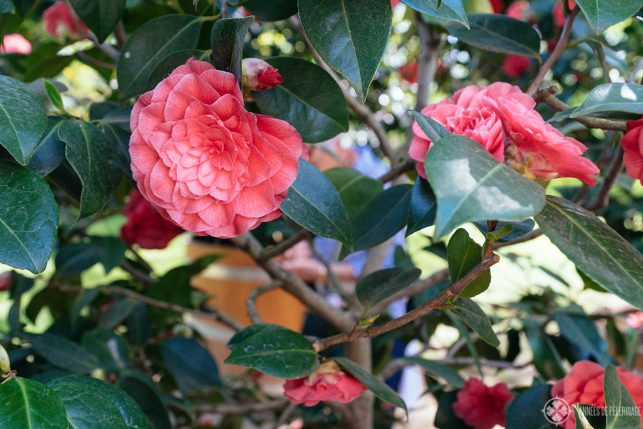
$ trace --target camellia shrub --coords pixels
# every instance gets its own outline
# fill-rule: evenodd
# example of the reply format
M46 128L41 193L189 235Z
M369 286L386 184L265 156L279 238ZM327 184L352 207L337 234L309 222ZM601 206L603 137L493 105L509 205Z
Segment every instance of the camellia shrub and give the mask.
M642 428L643 384L640 354L643 319L643 30L640 0L273 0L0 0L0 429L241 428L391 428L410 424L445 429ZM229 267L222 294L239 299L242 287L234 275L265 279L242 298L243 312L197 284L232 255L248 263ZM297 327L270 322L270 306L282 316L302 315ZM211 248L204 257L186 256L185 246Z

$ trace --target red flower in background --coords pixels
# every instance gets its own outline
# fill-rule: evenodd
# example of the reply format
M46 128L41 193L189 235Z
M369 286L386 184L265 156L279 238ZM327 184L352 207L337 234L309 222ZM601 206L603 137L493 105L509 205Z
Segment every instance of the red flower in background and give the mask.
M214 68L208 62L191 60L176 69L153 90L142 95L135 104L131 116L131 128L130 151L133 175L143 196L154 205L161 215L187 230L197 234L228 238L240 235L280 216L281 212L279 208L298 173L298 160L304 149L300 134L289 123L264 115L254 114L245 110L241 91L234 75Z
M554 385L552 389L552 397L557 397L566 401L569 405L580 404L592 405L601 408L605 408L604 387L604 374L605 370L599 365L593 362L587 361L581 361L574 364L569 374ZM643 377L637 375L618 366L616 369L618 373L619 378L631 395L639 409L643 409ZM572 412L570 417L565 423L563 429L575 429L575 418Z
M11 288L12 282L12 272L10 271L5 271L7 272L0 273L0 292L9 290Z
M313 406L317 404L321 401L337 401L343 403L348 403L358 398L365 389L362 383L349 374L341 370L335 361L328 361L321 364L318 370L317 370L307 377L291 380L287 380L284 385L284 394L291 403L298 404L302 404L306 406Z
M528 22L533 18L533 13L530 6L529 2L525 0L519 0L511 3L507 8L505 12L506 15L512 18L523 21Z
M19 54L26 55L31 53L32 49L32 45L25 37L20 34L15 33L5 35L0 46L0 54Z
M400 0L392 0L390 1L391 5L391 8L394 9L400 2Z
M492 429L496 424L505 426L505 407L513 398L512 393L504 383L499 383L491 387L486 386L480 379L473 378L466 381L462 389L457 393L457 401L453 403L452 407L455 415L467 424L475 429Z
M624 151L624 161L627 175L635 179L640 179L643 183L643 117L635 121L628 122L626 134L621 138L621 144Z
M129 245L136 244L143 248L150 249L161 249L166 247L170 241L184 231L178 226L162 217L146 199L134 188L129 195L129 200L124 209L124 214L126 218L126 222L122 227L120 233L122 239Z
M402 79L407 82L412 84L418 82L419 64L415 61L410 61L402 66L399 70Z
M506 75L511 78L518 78L524 75L531 66L531 60L527 57L519 55L508 55L504 59L501 67Z
M244 89L248 89L252 91L262 91L267 90L275 86L282 84L283 80L277 69L273 67L265 61L257 58L247 58L242 60L242 67L243 83Z
M89 31L86 26L75 13L66 0L58 0L51 6L46 9L43 14L44 25L47 32L54 37L62 39L64 38L77 39L84 37Z
M575 139L566 136L545 121L535 109L536 102L516 86L501 82L497 82L485 87L468 86L456 92L453 96L438 103L428 105L421 111L424 115L440 123L450 132L468 137L478 142L500 162L505 162L520 173L532 179L549 180L558 177L573 177L593 186L596 181L595 175L600 171L590 160L582 157L587 148ZM417 167L418 173L425 178L424 161L427 152L430 148L431 142L415 122L413 128L414 137L409 150L410 157L418 162Z

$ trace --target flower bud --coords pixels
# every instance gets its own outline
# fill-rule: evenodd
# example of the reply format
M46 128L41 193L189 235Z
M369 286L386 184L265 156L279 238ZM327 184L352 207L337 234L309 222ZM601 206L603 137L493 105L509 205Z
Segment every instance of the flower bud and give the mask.
M263 60L255 58L247 58L242 61L243 87L252 91L262 91L267 90L275 86L282 84L283 80L277 69L273 67Z
M287 380L284 386L284 394L289 401L294 404L302 404L305 406L313 406L322 401L337 401L343 403L348 403L358 398L365 389L364 385L350 374L342 370L335 361L326 361L320 365L318 369L307 377L291 380Z
M6 374L10 372L11 371L10 362L10 360L7 352L0 344L0 374Z

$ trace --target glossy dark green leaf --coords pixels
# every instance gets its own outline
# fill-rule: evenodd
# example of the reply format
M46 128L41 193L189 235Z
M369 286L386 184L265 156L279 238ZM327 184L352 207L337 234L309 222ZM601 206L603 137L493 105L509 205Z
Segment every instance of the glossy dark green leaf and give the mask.
M363 0L359 1L347 0L298 0L299 14L304 29L312 44L325 62L349 80L360 98L364 99L387 46L391 27L392 13L389 0Z
M227 71L234 74L237 78L237 82L241 82L242 71L241 68L241 63L245 37L249 28L253 21L253 17L246 17L242 18L224 18L216 21L212 28L210 39L212 50L212 63L217 69Z
M70 426L75 429L95 429L99 427L103 429L144 429L148 427L143 413L135 401L124 392L112 385L86 376L66 376L52 381L47 385L56 392L64 404Z
M396 392L383 382L353 361L349 359L341 357L338 357L333 359L344 369L365 385L375 396L383 401L400 408L407 410L406 405L400 396Z
M60 166L65 158L65 145L58 137L58 129L62 122L60 118L56 117L48 117L48 128L43 135L40 143L27 166L27 167L41 176L46 176Z
M515 240L525 235L533 230L535 226L535 222L531 219L519 222L511 222L501 221L497 222L496 228L492 234L496 234L500 231L504 230L508 232L496 237L494 241L503 242L507 242ZM489 234L489 230L487 222L478 221L474 223L479 230L485 235Z
M131 161L129 153L129 146L130 134L120 127L106 121L99 121L96 125L98 129L102 132L109 141L114 154L113 158L115 165L124 177L133 182L131 170Z
M485 220L521 221L539 212L544 204L544 191L541 186L529 180L503 164L498 163L479 143L464 137L454 135L443 138L432 146L427 155L425 165L427 176L438 201L436 220L435 239L443 237L458 226L466 222Z
M411 185L403 184L394 186L379 194L364 205L351 221L354 240L354 250L361 250L369 248L381 243L392 237L406 225L408 218L409 205L413 188Z
M408 6L422 13L438 18L442 20L458 22L468 27L468 20L464 5L462 0L403 0L402 2Z
M6 13L11 14L15 13L15 6L12 0L0 0L0 14L4 14Z
M125 9L126 4L126 0L70 0L71 5L76 13L87 26L97 37L100 42L103 42L111 33L115 28L119 21Z
M67 419L63 404L55 391L36 381L17 377L0 385L0 426L4 429L59 429L67 427Z
M64 114L65 110L61 95L58 89L54 84L47 80L43 80L43 84L45 89L45 92L49 101L59 112Z
M101 256L99 262L104 266L105 273L109 273L113 269L120 265L124 260L127 247L121 239L114 237L92 236L89 242L100 250Z
M603 287L638 308L643 310L643 256L616 232L590 212L568 201L552 197L549 197L542 213L536 217L536 221L547 237L581 270L589 277Z
M552 386L549 384L537 384L520 393L509 405L506 412L506 420L508 428L532 429L555 429L556 427L545 419L543 412L547 403L551 398L551 390Z
M634 15L641 8L641 4L640 0L578 0L577 3L583 12L592 29L596 33L600 33L611 26L627 19Z
M0 161L0 193L2 200L0 207L0 262L19 269L26 269L34 273L42 272L45 268L54 244L56 231L58 224L58 211L52 192L46 183L31 170L5 161Z
M609 83L602 84L592 89L579 106L556 114L551 120L561 120L569 117L574 118L582 116L586 116L606 114L613 116L620 116L617 114L636 115L643 115L643 85L628 83Z
M404 357L404 361L420 366L428 375L436 379L444 379L449 386L460 388L463 386L464 380L458 373L457 371L446 365L426 359L417 357Z
M369 308L386 298L404 289L420 277L421 270L414 268L410 269L390 268L373 272L359 279L356 285L356 294L359 300L364 307Z
M172 53L182 50L196 48L198 41L202 22L198 17L186 15L166 15L147 22L138 28L129 38L121 52L117 67L117 75L121 97L126 98L136 96L147 90L151 89L157 82L150 81L150 77L159 64Z
M562 336L570 342L581 348L584 352L590 354L602 365L607 365L613 362L609 356L605 339L601 336L594 322L585 315L580 307L572 307L570 308L558 309L554 311L553 318L558 325Z
M426 116L419 112L413 111L411 113L413 117L417 124L432 142L437 142L443 138L452 135L446 129L443 125L433 119Z
M120 174L115 165L115 152L112 148L110 142L100 130L92 124L77 120L67 120L59 128L58 137L66 144L65 155L67 160L82 183L82 190L80 202L80 217L88 216L97 212L104 207L112 191L117 187L120 180Z
M341 89L331 76L318 66L308 61L290 57L278 57L267 61L279 71L283 79L283 83L269 90L253 93L260 112L284 120L294 126L300 133L305 142L311 143L324 141L330 139L343 132L348 130L348 111Z
M35 352L50 363L56 366L70 371L76 373L88 374L99 367L98 360L81 345L64 337L50 334L34 334L24 333L20 336L30 343Z
M142 410L149 424L152 429L172 429L172 425L169 419L167 410L161 398L161 394L153 380L143 372L136 370L123 370L119 379L117 385L131 397L133 398Z
M23 165L27 164L40 143L40 138L47 127L47 118L45 109L39 100L29 91L25 85L17 80L7 76L0 75L0 143L13 157L19 163Z
M97 358L102 369L106 371L115 372L125 368L129 363L129 345L123 337L110 330L100 329L85 332L82 338L82 345Z
M269 3L264 0L248 0L243 3L244 7L259 20L264 21L277 21L286 19L297 13L297 0L271 0Z
M583 412L583 408L586 406L582 404L574 404L573 407L575 419L576 420L575 425L575 429L595 429L588 420Z
M364 203L369 201L383 191L383 184L379 181L368 177L359 173L355 169L339 167L324 171L324 173L337 190L344 204L349 219L352 219L362 207Z
M267 330L273 329L276 325L266 324L254 324L234 334L227 343L227 347L232 351L236 346L250 337L262 331Z
M533 361L534 365L540 374L546 379L559 379L567 375L567 371L563 364L563 360L560 353L551 339L551 337L545 334L542 329L539 322L532 319L525 319L525 331L531 349L533 354Z
M170 372L181 391L187 395L192 392L207 389L211 389L220 385L219 371L215 362L207 349L194 339L177 337L162 341L160 344L160 351L163 362L165 366Z
M137 302L128 298L123 298L112 304L100 317L98 327L101 329L106 329L108 330L113 329L127 319L137 306Z
M480 335L480 338L493 347L498 347L499 341L494 331L488 316L484 312L475 302L467 298L461 297L456 302L454 307L450 310L462 319L469 328Z
M244 366L256 369L266 374L281 378L290 379L306 376L316 369L318 365L317 354L314 350L310 341L300 334L278 326L273 325L268 328L255 332L236 345L226 359L224 363Z
M446 28L449 33L462 41L462 42L487 51L528 56L540 60L540 37L538 33L529 23L500 14L474 14L469 16L470 30L461 24L451 23L446 24Z
M424 180L418 177L415 182L411 196L409 208L408 223L406 233L406 237L422 229L434 225L437 206L437 202L435 196L428 183Z
M330 181L310 163L300 158L299 163L299 175L289 190L286 200L282 203L281 209L285 215L298 224L317 235L335 239L349 246L352 245L352 235L346 209L337 191Z
M78 274L96 264L102 259L103 255L100 248L90 243L78 242L80 243L72 243L61 246L56 257L56 271L58 275L66 276Z
M447 249L448 255L448 264L451 282L455 282L465 276L477 265L482 261L482 247L470 238L466 230L462 229L458 229L449 240ZM487 270L471 283L467 287L460 295L464 297L473 297L483 292L489 287L491 279L491 272Z
M620 379L619 375L614 366L610 365L605 368L604 386L606 409L614 411L606 413L607 422L606 429L617 429L640 428L642 424L640 410L629 392Z

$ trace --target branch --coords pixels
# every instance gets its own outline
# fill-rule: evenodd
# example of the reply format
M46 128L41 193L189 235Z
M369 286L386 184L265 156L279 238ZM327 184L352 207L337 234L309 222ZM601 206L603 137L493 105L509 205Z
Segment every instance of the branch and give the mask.
M347 314L335 308L297 276L291 272L285 269L272 260L262 260L261 255L264 250L262 246L255 237L247 233L241 236L230 239L231 242L247 253L274 279L282 282L282 288L297 298L310 309L314 311L341 331L347 332L351 330L354 324L353 319Z
M415 111L421 111L426 105L430 95L430 89L435 77L440 52L446 40L444 37L435 38L429 24L424 21L420 12L415 12L415 20L418 33L420 40L420 52L418 64L418 88L416 98Z
M264 323L259 316L256 307L256 301L259 296L270 291L281 287L281 282L271 282L273 283L266 284L252 290L247 299L246 302L247 313L253 324L259 324Z
M616 153L610 165L606 176L602 184L596 200L593 204L586 206L587 209L591 211L596 211L605 209L609 202L609 195L611 190L624 166L623 155L624 155L622 147L619 145Z
M496 360L492 360L481 358L476 361L476 359L468 357L462 357L458 358L450 358L430 360L438 364L447 365L464 366L473 365L478 363L482 366L490 368L505 369L523 369L533 364L530 362L516 364L512 362ZM386 380L406 366L415 365L414 362L403 359L394 359L382 370L378 376L381 380ZM422 358L422 356L416 355L416 357Z
M627 122L600 118L586 117L574 117L573 119L589 128L594 128L606 130L625 131ZM534 97L536 101L541 101L558 111L562 111L570 109L572 107L555 96L556 89L553 87L548 87L537 91Z
M394 180L409 171L411 171L415 168L416 162L413 160L407 160L403 162L392 168L386 173L377 179L383 183L387 183Z
M246 404L224 403L216 405L200 404L195 405L195 410L200 413L229 414L239 414L239 415L248 413L269 411L278 410L285 407L290 403L284 399L278 399L276 400Z
M305 240L312 236L310 232L302 229L302 230L288 238L277 244L266 248L260 254L259 258L264 261L275 257L281 255L301 241Z
M533 96L539 88L544 79L546 74L563 53L566 48L569 41L574 20L580 10L577 6L567 17L562 31L558 41L553 51L549 57L540 68L537 74L527 91L528 94Z
M149 275L135 268L129 261L125 260L120 264L120 268L121 268L128 273L142 284L147 285L152 284L153 280Z
M495 254L482 260L482 262L474 267L467 275L454 283L447 289L432 299L406 314L383 324L355 330L349 333L340 334L316 341L313 345L316 351L322 351L332 346L353 341L359 338L368 338L381 335L403 326L425 315L434 310L443 308L449 303L451 299L458 296L464 289L492 266L498 262L500 258Z

